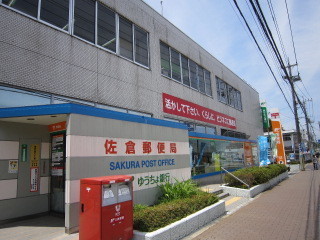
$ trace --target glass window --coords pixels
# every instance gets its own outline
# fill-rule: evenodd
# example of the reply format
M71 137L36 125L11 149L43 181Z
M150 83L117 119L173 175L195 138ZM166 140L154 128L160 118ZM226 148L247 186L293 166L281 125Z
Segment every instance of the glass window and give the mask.
M216 133L216 129L213 127L206 127L206 133L209 134L215 135Z
M145 66L149 66L149 62L148 43L148 33L142 29L136 26L135 27L135 61Z
M105 6L99 2L98 3L98 30L97 28L98 35L98 39L97 43L101 46L114 52L116 52L116 30L115 17L115 13Z
M36 18L37 17L38 9L38 0L2 0L2 3L8 6L20 11Z
M218 94L220 98L219 99L221 102L226 103L227 103L227 84L223 81L221 79L217 78L218 84Z
M140 116L148 117L152 117L152 115L147 113L140 112L136 111L128 110L128 113L131 114L137 115Z
M41 6L40 19L49 23L64 30L68 31L69 15L69 0L41 0Z
M190 77L191 83L191 87L194 87L192 88L198 89L198 85L197 70L197 64L191 60L189 60Z
M210 72L205 69L204 68L205 78L205 90L207 95L212 96L212 92L211 81Z
M228 87L228 104L233 107L235 107L235 100L234 91L233 86L232 88L229 84Z
M199 91L203 93L205 93L205 86L204 75L204 71L203 71L204 69L202 67L198 66L198 71L199 87Z
M202 133L206 133L205 128L204 126L196 125L195 128L195 132Z
M119 33L120 51L120 55L128 59L133 60L133 41L132 24L131 22L121 17L119 19Z
M237 98L238 108L237 109L242 111L242 107L241 92L239 91L237 91L236 96L237 94Z
M0 108L19 107L25 106L44 105L50 104L51 100L51 96L48 94L44 94L26 91L7 87L0 86Z
M75 0L74 15L74 34L84 39L93 43L95 42L95 1L91 0Z
M161 63L161 74L162 74L168 77L171 77L170 56L169 50L169 46L161 42L160 45Z
M181 82L181 75L180 60L180 56L179 52L176 51L171 48L171 56L172 72L172 78Z
M182 71L183 84L184 84L188 86L190 86L189 71L188 60L189 59L182 55L181 55Z

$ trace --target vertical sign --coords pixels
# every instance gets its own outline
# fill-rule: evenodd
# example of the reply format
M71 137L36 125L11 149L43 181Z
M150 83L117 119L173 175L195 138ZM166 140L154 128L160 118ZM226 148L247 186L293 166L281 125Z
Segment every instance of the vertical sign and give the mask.
M21 147L21 162L27 162L27 153L28 145L26 144L22 144Z
M263 129L266 131L268 131L269 127L269 120L266 106L266 102L261 102L261 109L263 124Z
M252 153L252 148L251 143L244 143L244 154L245 162L246 166L254 166L254 163Z
M30 147L30 192L38 192L39 190L39 170L40 152L40 145L38 144L31 144Z
M267 137L263 136L259 136L258 138L259 152L259 158L260 166L265 166L269 164L270 164L270 162L268 158L268 144Z
M272 127L273 131L277 136L276 135L277 153L277 163L282 164L286 164L286 160L284 147L283 140L281 124L279 120L276 120L272 119L271 124L272 122Z
M63 176L64 164L64 134L58 134L60 135L56 135L52 136L52 156L51 175L54 176Z

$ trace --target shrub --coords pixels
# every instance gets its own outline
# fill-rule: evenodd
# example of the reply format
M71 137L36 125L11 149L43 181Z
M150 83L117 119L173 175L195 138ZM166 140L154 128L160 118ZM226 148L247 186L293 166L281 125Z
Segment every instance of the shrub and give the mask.
M170 224L183 218L206 207L215 203L219 200L215 195L207 193L202 193L189 198L173 200L173 201L162 203L157 205L134 211L134 229L145 232L151 232Z
M168 182L164 184L159 186L160 187L161 195L159 202L166 202L178 199L187 198L200 193L200 191L198 188L196 183L190 179L186 181L179 181L175 178L176 183L172 184Z
M254 167L241 169L234 172L233 171L233 175L234 175L243 181L247 183L250 187L261 184L265 183L271 179L281 174L282 173L287 171L287 167L285 165L281 164L274 164L266 167ZM237 187L242 188L246 187L246 186L236 179L234 178L230 175L226 175L225 178L225 182L229 184L229 186Z

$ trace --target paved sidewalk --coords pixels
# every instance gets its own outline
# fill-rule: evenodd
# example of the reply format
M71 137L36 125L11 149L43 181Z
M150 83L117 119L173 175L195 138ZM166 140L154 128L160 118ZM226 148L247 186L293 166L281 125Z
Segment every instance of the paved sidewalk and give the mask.
M212 225L197 235L193 234L188 239L205 240L209 239L226 240L235 239L239 240L243 239L248 240L271 240L285 240L289 239L302 240L319 240L319 214L320 208L319 204L320 194L320 170L314 172L309 164L306 170L295 175L277 185L272 189L261 194L248 204L229 216L221 218Z

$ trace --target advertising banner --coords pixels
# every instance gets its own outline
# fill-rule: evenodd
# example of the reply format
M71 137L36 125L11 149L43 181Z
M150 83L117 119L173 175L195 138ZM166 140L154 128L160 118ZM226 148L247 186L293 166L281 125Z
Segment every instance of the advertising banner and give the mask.
M268 114L266 106L266 102L262 102L261 105L261 109L263 124L263 128L264 130L268 130L269 128L269 121Z
M260 166L268 166L266 165L270 164L270 160L268 158L268 144L267 137L263 136L259 136L258 139L259 150L260 162Z
M286 164L286 160L284 147L283 140L281 124L279 120L274 120L274 119L271 121L272 125L273 133L277 134L276 135L277 153L277 160L276 158L277 163L282 164Z
M188 118L205 122L233 129L236 129L236 119L232 117L201 106L187 101L167 94L163 92L163 112L167 113Z

